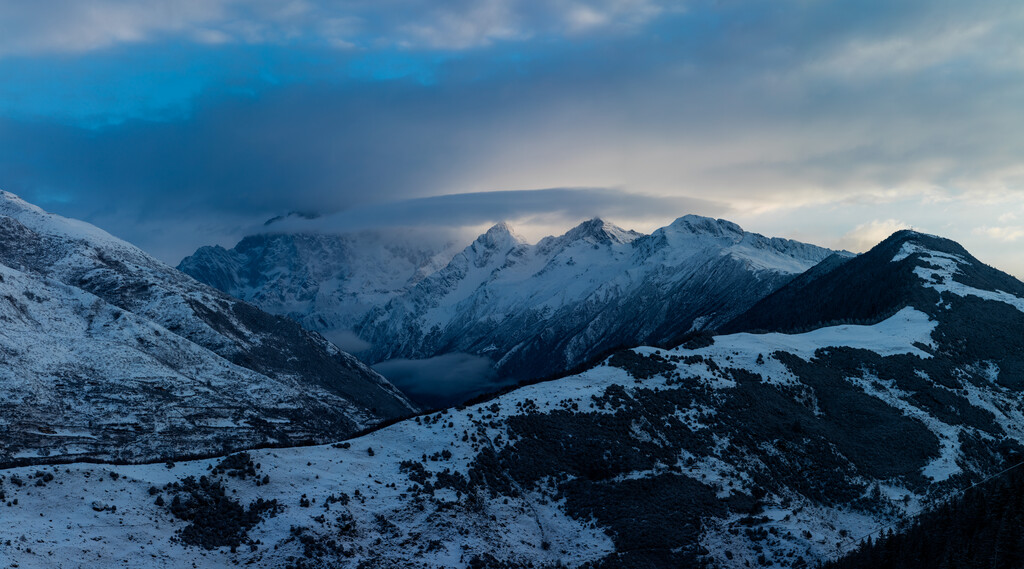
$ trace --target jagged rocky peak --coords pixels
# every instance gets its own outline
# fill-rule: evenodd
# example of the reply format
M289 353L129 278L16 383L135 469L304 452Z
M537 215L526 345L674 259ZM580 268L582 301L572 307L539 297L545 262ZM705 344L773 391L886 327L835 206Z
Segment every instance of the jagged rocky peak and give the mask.
M218 245L200 247L193 255L183 259L177 269L190 275L203 275L202 282L229 294L235 295L240 286L238 271L238 263L232 256L229 251Z
M506 378L527 378L564 372L615 345L644 343L663 343L696 328L712 329L739 314L764 296L834 252L827 249L745 232L731 222L687 215L651 235L625 230L601 218L588 219L562 234L528 244L506 223L499 223L472 240L417 261L375 246L312 246L329 239L312 240L292 233L292 242L299 244L297 255L286 246L261 248L248 238L231 250L231 260L214 259L202 267L186 261L180 266L190 274L275 313L286 314L333 338L343 328L373 346L359 353L373 363L394 359L425 358L460 352L493 360Z
M489 228L486 232L478 237L476 242L490 248L501 248L521 244L525 242L523 238L516 234L511 225L504 221L502 221Z
M467 247L465 252L468 256L476 259L475 264L479 265L493 258L506 255L515 249L526 244L526 240L516 234L510 225L504 221L494 225Z

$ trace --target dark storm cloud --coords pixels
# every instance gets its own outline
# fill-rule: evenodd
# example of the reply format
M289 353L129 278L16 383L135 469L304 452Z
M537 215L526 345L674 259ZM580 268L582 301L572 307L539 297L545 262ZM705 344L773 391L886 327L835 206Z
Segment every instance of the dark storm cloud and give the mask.
M198 218L220 215L253 223L292 210L325 213L457 191L501 188L500 180L476 182L481 173L505 165L522 173L551 166L525 155L508 162L513 152L531 152L545 144L536 128L570 121L562 131L569 135L591 119L570 114L596 104L604 106L615 102L590 95L581 99L575 89L591 82L595 92L601 81L592 74L561 78L558 66L546 65L537 70L539 82L488 76L489 58L454 63L446 68L450 74L469 76L439 85L426 85L415 79L328 84L289 84L246 96L220 91L196 101L187 117L164 121L132 120L95 129L38 120L0 118L0 177L4 188L64 214L88 218L145 247L154 249L148 222L180 223L187 240ZM598 204L632 210L661 203L615 199L607 193L598 202L575 201L586 210L579 215L615 215L617 210L592 207ZM506 205L509 212L519 212L543 206L535 200L524 206ZM479 217L480 200L469 217Z

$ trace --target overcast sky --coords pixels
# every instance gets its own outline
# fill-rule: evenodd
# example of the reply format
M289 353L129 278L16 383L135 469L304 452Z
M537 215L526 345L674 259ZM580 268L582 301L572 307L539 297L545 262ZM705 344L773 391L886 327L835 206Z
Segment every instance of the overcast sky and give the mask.
M173 263L202 244L230 245L271 217L291 211L326 214L356 223L478 228L506 218L531 238L595 215L646 232L688 212L725 217L751 230L861 251L897 229L908 226L957 239L984 261L1024 277L1024 90L1024 3L1017 1L879 1L439 0L50 0L43 2L0 0L0 186L50 210L91 221Z

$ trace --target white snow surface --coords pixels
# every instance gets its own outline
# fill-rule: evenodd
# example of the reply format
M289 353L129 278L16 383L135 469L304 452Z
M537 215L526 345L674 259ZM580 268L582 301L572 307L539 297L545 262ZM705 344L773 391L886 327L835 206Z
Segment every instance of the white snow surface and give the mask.
M920 344L931 348L935 347L931 335L937 325L928 315L911 307L905 307L892 316L874 325L841 325L821 328L801 334L766 333L762 334L740 333L716 337L714 345L696 352L703 354L736 358L747 369L757 365L754 361L757 356L769 350L780 350L810 360L818 350L830 347L845 347L869 350L884 356L907 354L929 359L931 355L914 344Z
M0 517L0 535L14 539L9 547L0 540L0 556L25 568L78 567L223 567L236 560L259 567L282 567L289 556L302 556L300 543L287 539L291 526L319 529L321 524L313 518L325 514L329 520L342 511L351 514L357 530L347 545L364 549L350 561L374 560L406 567L464 566L471 554L488 552L510 557L552 563L559 560L572 566L607 555L613 548L610 538L591 522L568 518L555 500L530 492L511 500L485 500L482 511L465 512L465 499L448 490L436 492L437 501L419 510L400 469L401 461L449 451L452 457L425 463L428 470L438 472L444 469L465 474L479 444L461 442L454 434L465 430L493 437L483 421L470 419L470 411L444 414L438 423L402 422L352 441L349 448L328 446L252 451L253 460L261 466L257 476L270 476L269 484L256 487L252 480L223 479L233 498L246 505L258 497L277 499L285 508L250 531L250 537L265 544L254 553L245 548L233 555L226 546L212 551L183 545L174 534L186 525L155 505L149 490L189 476L203 476L220 460L185 461L170 469L161 464L132 466L84 465L8 469L0 472L7 500L19 500ZM52 472L55 478L44 488L32 486L36 472ZM427 553L417 552L413 546L436 540L443 546ZM346 505L327 505L327 498L345 493L353 499ZM380 515L398 527L391 535L378 530ZM8 482L15 475L30 482L21 488ZM117 511L94 511L95 500ZM309 507L299 506L302 497L312 501Z

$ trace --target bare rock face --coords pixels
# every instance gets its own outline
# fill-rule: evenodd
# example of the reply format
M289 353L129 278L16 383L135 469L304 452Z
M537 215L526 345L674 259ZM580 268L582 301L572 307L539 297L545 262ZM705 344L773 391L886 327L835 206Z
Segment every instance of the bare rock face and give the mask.
M227 448L333 440L412 410L409 402L386 380L315 333L308 332L293 321L267 313L198 282L93 226L45 212L4 191L0 196L0 338L0 418L5 434L0 463L58 461L80 458L137 461L219 452Z

